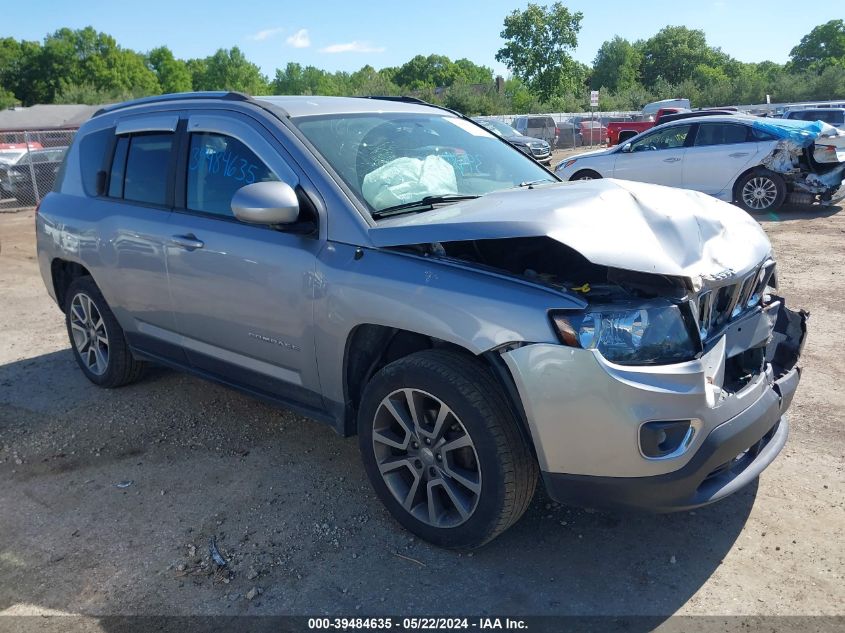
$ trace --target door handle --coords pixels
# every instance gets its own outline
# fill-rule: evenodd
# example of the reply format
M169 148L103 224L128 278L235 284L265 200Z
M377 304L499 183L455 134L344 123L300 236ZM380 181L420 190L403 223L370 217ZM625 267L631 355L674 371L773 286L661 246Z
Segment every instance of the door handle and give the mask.
M188 234L186 235L175 235L171 237L170 244L184 249L190 251L203 248L204 242L196 238L196 236L192 234Z
M737 158L742 157L749 155L749 152L737 152L729 154L729 157L733 158Z
M671 157L669 158L663 159L663 162L666 162L670 163L677 162L681 160L681 158L677 157Z

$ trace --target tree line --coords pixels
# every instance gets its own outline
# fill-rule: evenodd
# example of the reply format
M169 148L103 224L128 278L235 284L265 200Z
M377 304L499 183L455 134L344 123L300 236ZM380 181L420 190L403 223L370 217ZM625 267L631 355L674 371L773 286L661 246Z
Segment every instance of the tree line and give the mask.
M636 110L651 100L686 96L698 107L764 102L768 94L774 102L845 98L845 21L832 20L813 29L795 45L786 64L741 62L706 42L704 31L669 25L648 39L631 42L618 36L602 44L591 67L572 59L583 14L569 11L561 2L546 6L532 4L505 17L501 34L504 44L495 55L513 74L498 91L491 68L463 59L454 60L442 55L418 55L400 66L376 69L369 64L354 72L332 72L290 61L270 79L236 47L219 50L206 58L179 59L164 45L144 53L121 47L113 37L89 27L76 30L61 28L38 42L0 38L0 107L46 103L107 103L148 95L196 90L233 90L256 94L383 95L409 94L471 114L488 114L586 110L589 89L599 89L601 110Z

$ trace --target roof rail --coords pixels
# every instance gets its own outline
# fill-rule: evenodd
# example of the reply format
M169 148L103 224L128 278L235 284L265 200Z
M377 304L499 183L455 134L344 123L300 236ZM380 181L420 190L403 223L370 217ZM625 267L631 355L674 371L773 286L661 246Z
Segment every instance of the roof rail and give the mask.
M444 106L431 103L416 97L402 95L398 96L384 95L385 96L371 95L361 97L368 99L401 102L418 104L447 111L463 118L469 118L457 111Z
M175 101L197 99L219 99L237 101L250 101L252 98L244 93L232 91L199 91L195 92L174 93L145 97L124 102L105 106L94 113L92 118L102 114L138 105Z

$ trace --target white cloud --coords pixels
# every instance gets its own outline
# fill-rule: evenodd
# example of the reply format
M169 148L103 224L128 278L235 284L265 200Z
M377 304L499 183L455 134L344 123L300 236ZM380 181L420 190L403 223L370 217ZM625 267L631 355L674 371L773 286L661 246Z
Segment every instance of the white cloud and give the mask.
M311 45L310 38L307 29L300 29L286 39L286 43L290 46L296 48L306 48Z
M355 53L378 53L386 51L384 47L376 47L367 42L357 41L333 44L321 49L320 52L325 53L346 53L350 52Z
M263 41L271 38L281 33L284 29L280 27L272 28L261 30L253 34L248 36L247 39L254 41Z

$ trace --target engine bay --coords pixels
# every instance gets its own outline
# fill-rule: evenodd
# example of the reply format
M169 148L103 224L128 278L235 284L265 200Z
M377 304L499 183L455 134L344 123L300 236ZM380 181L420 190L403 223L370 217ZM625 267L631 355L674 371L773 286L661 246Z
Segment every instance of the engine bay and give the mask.
M486 239L430 243L413 247L418 253L468 263L497 272L516 276L563 291L575 292L593 301L659 297L679 300L687 296L689 290L681 278L619 269L592 263L575 250L553 239L545 237Z

